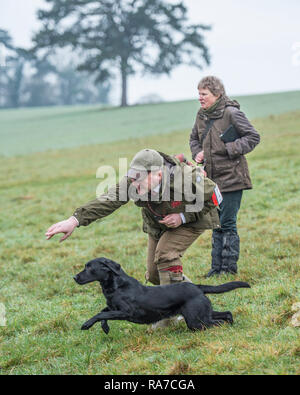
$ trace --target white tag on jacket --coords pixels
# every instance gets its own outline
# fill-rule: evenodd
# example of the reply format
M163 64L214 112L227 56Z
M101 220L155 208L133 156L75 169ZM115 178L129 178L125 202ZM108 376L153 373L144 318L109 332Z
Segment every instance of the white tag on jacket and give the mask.
M223 200L223 198L218 186L216 185L215 189L214 190L214 194L216 198L216 199L219 206Z

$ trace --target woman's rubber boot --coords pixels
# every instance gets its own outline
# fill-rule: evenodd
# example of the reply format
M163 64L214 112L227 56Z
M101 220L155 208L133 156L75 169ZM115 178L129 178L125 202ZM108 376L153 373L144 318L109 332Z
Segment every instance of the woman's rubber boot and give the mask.
M208 278L215 275L219 275L221 273L222 265L222 260L223 240L223 232L221 231L214 230L212 236L212 250L211 254L212 258L211 269L207 275L204 277Z
M223 232L223 242L222 257L222 261L221 272L225 273L236 274L238 270L237 263L239 258L240 248L240 239L238 234L234 231Z

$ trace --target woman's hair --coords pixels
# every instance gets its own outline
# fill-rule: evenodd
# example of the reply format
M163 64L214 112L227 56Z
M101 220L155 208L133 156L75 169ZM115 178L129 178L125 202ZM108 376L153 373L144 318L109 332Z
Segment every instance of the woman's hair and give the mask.
M208 89L214 96L225 95L225 89L223 84L221 80L218 78L214 76L208 76L206 77L205 77L200 81L198 85L198 89Z

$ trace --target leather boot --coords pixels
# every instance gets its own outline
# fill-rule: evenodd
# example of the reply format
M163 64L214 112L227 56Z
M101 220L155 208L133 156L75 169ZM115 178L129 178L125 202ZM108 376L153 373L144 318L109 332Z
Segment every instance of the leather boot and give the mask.
M182 281L184 282L193 283L184 273L183 275L183 280Z
M160 285L174 284L182 282L187 282L192 283L192 282L187 276L180 272L181 273L173 273L169 271L164 271L160 270L159 273L160 281ZM160 329L168 327L173 324L177 324L184 319L183 316L175 316L173 317L164 319L157 322L151 325L151 330L154 331L158 329Z
M179 273L172 273L171 271L167 271L162 269L158 270L159 273L160 285L167 285L172 284L179 283L184 280L183 274L181 272ZM154 331L158 329L166 328L167 327L171 325L174 321L175 317L171 317L173 318L169 318L163 319L151 325L151 330Z

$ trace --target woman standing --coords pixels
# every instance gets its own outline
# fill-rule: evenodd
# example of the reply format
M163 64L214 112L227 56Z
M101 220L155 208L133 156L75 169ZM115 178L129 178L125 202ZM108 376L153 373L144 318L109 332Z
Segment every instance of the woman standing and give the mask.
M221 228L213 231L212 240L212 267L207 277L223 272L237 274L237 262L239 258L240 242L237 230L237 215L240 207L243 191L252 188L247 162L244 155L252 151L260 141L260 136L240 109L238 101L228 99L223 84L217 77L209 76L202 79L198 85L199 99L201 107L197 114L196 121L190 137L190 147L193 159L198 163L203 163L207 176L218 184L223 197L219 212Z

